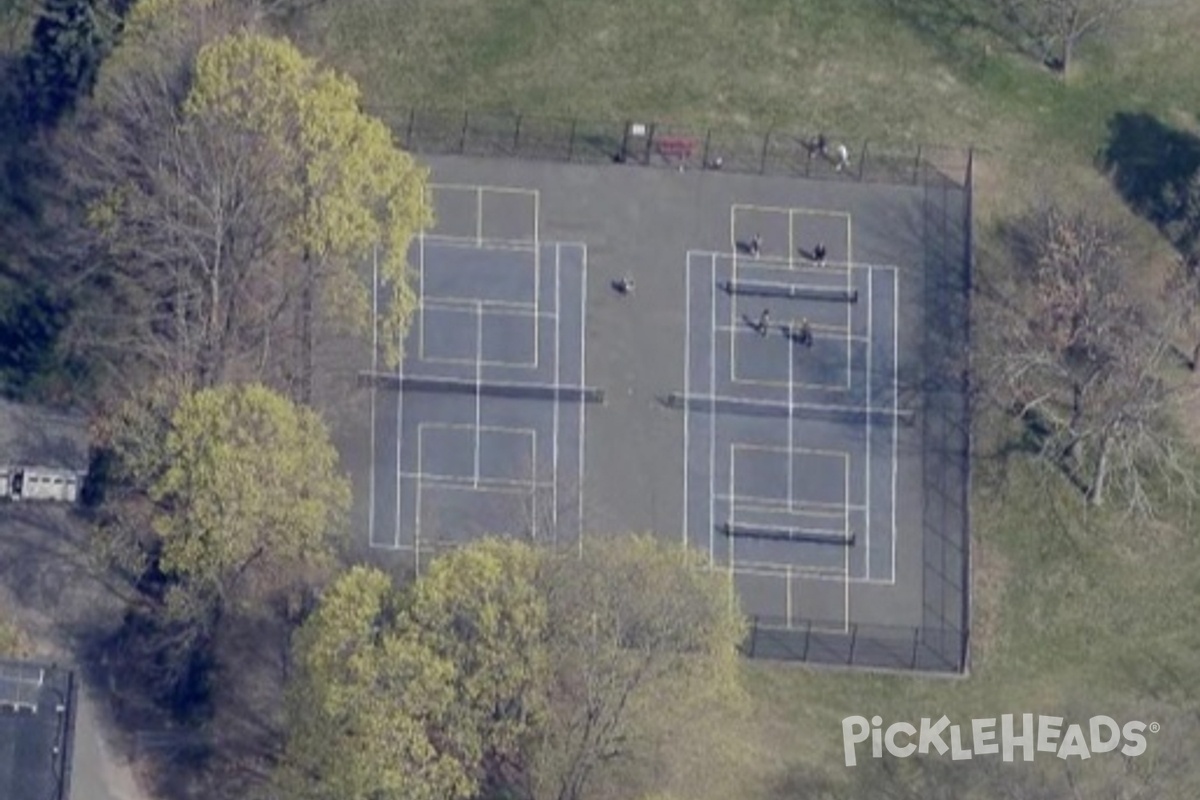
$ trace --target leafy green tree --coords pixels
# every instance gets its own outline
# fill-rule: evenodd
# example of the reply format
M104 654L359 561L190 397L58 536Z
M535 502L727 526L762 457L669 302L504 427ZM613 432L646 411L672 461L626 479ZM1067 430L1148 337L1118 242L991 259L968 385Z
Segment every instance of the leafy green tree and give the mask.
M541 578L550 615L547 633L551 675L547 698L551 713L536 760L538 795L563 800L579 800L597 774L651 751L656 736L671 734L670 722L684 719L699 705L736 700L738 693L738 649L746 631L726 574L710 571L699 553L649 535L590 538L580 558L560 554L549 563Z
M456 699L454 695L456 664L432 651L399 620L403 600L387 575L372 569L356 567L341 577L326 591L316 611L296 636L295 674L287 696L289 743L276 781L289 798L296 800L446 800L471 796L476 788L469 769L441 742L445 733L453 728Z
M23 631L12 621L0 618L0 658L19 658L29 655L28 641Z
M162 541L162 568L192 586L208 588L225 597L250 570L271 574L294 565L325 561L332 552L333 537L341 531L350 500L349 481L337 471L337 454L318 415L259 385L206 389L186 396L174 413L162 450L165 470L149 491L159 510L153 527Z
M596 777L621 769L688 723L690 710L737 697L737 647L744 631L725 578L706 570L701 558L647 535L596 540L580 558L509 540L483 540L441 556L406 591L395 590L385 575L357 569L340 579L298 637L295 662L300 665L289 703L291 737L280 782L290 797L306 800L486 796L581 798Z
M200 386L213 386L234 375L255 377L282 388L296 388L299 399L308 399L316 309L330 322L360 332L369 325L371 292L360 266L376 245L383 245L382 275L391 289L384 302L383 338L394 361L415 301L405 260L411 236L429 220L425 170L394 146L385 126L360 111L358 90L350 80L318 66L287 42L243 31L206 43L186 9L203 18L213 0L146 0L154 12L135 7L122 46L106 66L92 111L63 150L76 199L87 206L86 221L70 256L82 266L93 295L74 320L80 346L108 356L116 372L127 376L130 363L192 377Z

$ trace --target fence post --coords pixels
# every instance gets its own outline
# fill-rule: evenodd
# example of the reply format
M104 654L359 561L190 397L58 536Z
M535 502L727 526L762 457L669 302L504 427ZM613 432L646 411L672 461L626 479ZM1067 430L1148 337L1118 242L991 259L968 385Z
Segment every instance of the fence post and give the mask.
M702 156L702 169L708 169L710 161L709 154L710 150L711 128L706 130Z
M648 130L645 151L643 155L643 165L650 165L652 157L652 149L656 134L657 123L650 123Z
M919 182L920 169L922 152L922 145L918 144L916 156L914 164L913 183L916 186Z
M809 652L811 644L812 622L808 620L805 624L804 645L801 657L802 661L807 662L809 659Z
M459 150L460 154L465 153L465 149L469 120L469 111L464 111L461 134L460 137L460 145Z
M917 659L917 652L919 647L920 627L914 628L913 647L910 664L912 669L916 669Z
M771 132L769 130L764 134L760 160L760 174L765 174L766 160Z
M409 116L405 139L405 150L413 150L413 137L415 122L416 111L415 106L410 108Z
M629 154L629 143L630 131L632 124L631 120L626 120L620 147L618 162L623 164L627 161Z
M865 170L865 164L868 152L868 141L864 140L864 141L859 162L858 179L861 182L863 178Z
M520 154L520 137L522 118L523 118L519 112L515 121L515 126L513 143L514 155Z
M567 160L569 162L573 161L574 148L577 129L578 117L573 117L572 119L569 137Z
M855 656L857 639L858 627L857 623L851 626L851 638L849 652L849 659L847 664L852 666L855 662Z

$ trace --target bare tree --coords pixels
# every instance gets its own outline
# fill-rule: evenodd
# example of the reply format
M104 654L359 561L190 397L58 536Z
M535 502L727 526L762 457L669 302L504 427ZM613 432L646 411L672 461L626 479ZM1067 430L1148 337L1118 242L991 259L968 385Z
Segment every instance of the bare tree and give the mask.
M1018 266L1004 303L997 304L999 328L985 360L995 395L1037 438L1042 456L1056 464L1078 485L1092 504L1102 505L1110 483L1116 484L1131 511L1153 514L1153 502L1147 478L1158 475L1193 491L1194 484L1168 414L1180 390L1165 379L1166 361L1170 352L1168 331L1158 315L1138 301L1125 283L1128 261L1123 233L1100 219L1050 205L1015 223L1009 240Z
M999 0L1003 13L1022 35L1028 39L1043 62L1066 77L1069 72L1075 49L1081 41L1099 34L1132 8L1140 4L1144 0Z

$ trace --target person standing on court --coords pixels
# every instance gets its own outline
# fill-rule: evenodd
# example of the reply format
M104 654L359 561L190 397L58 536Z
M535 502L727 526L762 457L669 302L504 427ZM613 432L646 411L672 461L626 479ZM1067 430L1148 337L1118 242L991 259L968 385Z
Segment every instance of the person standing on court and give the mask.
M798 332L798 340L800 344L808 348L813 347L813 337L810 324L808 318L802 318Z
M824 266L824 264L827 252L825 245L823 243L819 243L814 247L813 254L813 259L817 264L819 266Z
M758 322L757 329L760 336L766 337L768 333L770 320L769 309L764 309L761 314Z
M759 258L761 250L762 238L760 234L755 234L750 241L750 251L755 258Z
M849 165L849 157L848 150L844 144L839 144L836 149L837 157L836 171L841 172Z

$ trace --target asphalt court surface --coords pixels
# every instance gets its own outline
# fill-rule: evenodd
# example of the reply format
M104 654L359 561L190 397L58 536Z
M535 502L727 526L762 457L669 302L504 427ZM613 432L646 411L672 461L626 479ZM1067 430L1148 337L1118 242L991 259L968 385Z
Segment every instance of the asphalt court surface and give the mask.
M416 555L418 566L439 550L494 532L572 543L613 531L653 531L704 551L715 568L730 570L743 608L760 625L848 632L852 624L914 626L923 621L923 491L919 391L923 375L920 191L807 182L783 178L453 158L432 159L437 225L415 243L410 257L422 300L404 345L402 377L456 380L467 392L372 389L370 540L372 547ZM527 384L601 387L607 396L601 405L469 391L471 385ZM612 290L625 276L637 284L630 296ZM792 335L803 326L813 334L807 346Z
M487 386L583 386L584 373L584 305L586 293L586 249L581 243L539 242L535 231L537 193L493 188L434 187L440 224L433 234L418 238L412 254L420 300L405 345L406 355L399 374L406 379L423 378L456 381L468 388L458 392L373 388L369 527L371 547L409 552L419 565L442 549L492 533L558 541L579 539L582 527L584 411L580 403L554 399L532 399L488 391ZM492 208L502 222L461 221Z

